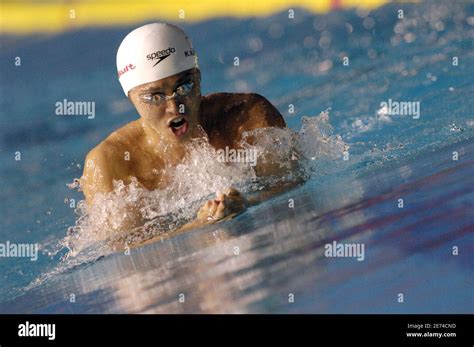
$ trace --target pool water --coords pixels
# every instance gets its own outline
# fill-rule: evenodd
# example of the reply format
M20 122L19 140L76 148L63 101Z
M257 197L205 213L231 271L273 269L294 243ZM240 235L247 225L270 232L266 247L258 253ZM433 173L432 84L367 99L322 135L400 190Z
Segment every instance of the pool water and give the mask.
M312 118L328 108L331 130L350 146L348 160L326 160L305 185L254 207L234 219L123 253L86 256L84 261L64 266L66 250L57 245L77 218L69 204L82 199L82 194L66 187L75 178L80 177L85 154L114 129L137 117L125 99L115 76L114 57L119 42L132 27L82 29L52 36L2 37L0 58L1 148L0 156L3 185L0 191L2 230L0 242L39 243L41 247L38 262L25 258L0 258L0 312L278 312L359 313L371 312L456 313L474 311L474 302L468 290L473 284L473 191L474 129L473 70L474 4L426 2L419 4L389 4L371 12L359 10L336 11L322 17L297 9L295 19L289 19L286 12L264 18L240 20L218 19L180 26L189 34L199 55L203 94L220 91L260 93L269 99L282 113L291 129L301 129L303 115ZM96 102L96 118L56 116L54 104L64 99ZM365 244L364 260L325 256L325 246L334 242ZM381 103L390 101L419 102L419 115L390 115ZM21 57L21 67L12 63L16 56ZM235 55L240 58L240 67L233 66ZM403 20L396 18L401 8L404 14Z

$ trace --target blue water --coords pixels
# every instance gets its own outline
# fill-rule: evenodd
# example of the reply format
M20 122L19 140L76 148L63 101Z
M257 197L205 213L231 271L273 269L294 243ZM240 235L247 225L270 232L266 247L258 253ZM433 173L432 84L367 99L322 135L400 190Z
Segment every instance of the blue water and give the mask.
M302 116L313 116L328 108L333 131L351 146L348 162L328 162L316 177L298 189L253 208L232 221L191 232L133 251L131 255L115 254L50 277L28 291L23 289L42 275L55 270L66 250L57 251L57 244L77 217L64 199L82 199L82 195L65 186L81 174L84 158L89 150L115 129L137 117L116 81L115 53L120 41L133 27L81 29L51 36L1 37L0 68L1 139L0 242L40 243L43 249L37 262L19 258L0 258L0 312L474 312L474 301L468 289L473 287L473 200L474 123L473 72L474 4L438 2L418 4L390 4L369 13L360 11L338 11L322 16L296 9L296 18L290 21L285 12L265 18L240 20L218 19L195 24L178 23L190 36L199 55L203 94L220 91L235 92L256 92L267 97L282 113L291 129L300 129ZM365 242L366 260L325 258L323 252L325 242ZM96 102L96 118L55 116L55 103L64 99ZM420 101L420 119L409 116L379 116L381 101ZM176 300L180 293L186 293L185 306ZM397 9L404 9L404 21L397 20ZM67 304L70 293L76 294L76 304ZM233 67L234 56L240 57L240 68ZM401 196L406 204L402 210L396 206ZM295 199L295 209L288 209L289 198ZM397 302L397 294L404 293L405 303ZM452 246L459 246L459 255L452 256ZM295 303L288 304L288 294L295 294ZM343 66L343 56L349 56L349 66ZM21 161L14 161L16 151L21 151ZM289 103L295 106L295 114L288 113ZM21 66L14 66L15 57L21 57ZM234 246L239 246L240 255L233 255ZM452 160L453 152L460 154L458 160ZM458 65L453 67L453 57L458 57Z

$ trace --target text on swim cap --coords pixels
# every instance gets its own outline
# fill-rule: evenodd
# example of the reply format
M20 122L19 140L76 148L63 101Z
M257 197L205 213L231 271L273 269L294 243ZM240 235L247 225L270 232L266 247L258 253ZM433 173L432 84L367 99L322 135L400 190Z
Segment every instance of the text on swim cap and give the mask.
M192 49L185 51L184 54L186 57L192 56L195 56L195 50L193 49Z
M119 78L124 74L130 70L133 69L135 69L135 66L133 64L130 64L126 65L123 69L119 70L118 71L118 76Z

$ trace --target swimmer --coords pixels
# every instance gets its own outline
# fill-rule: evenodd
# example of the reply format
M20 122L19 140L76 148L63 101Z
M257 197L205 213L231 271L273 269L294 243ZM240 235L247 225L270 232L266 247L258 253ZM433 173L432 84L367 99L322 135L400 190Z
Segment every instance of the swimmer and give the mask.
M118 48L117 57L118 78L125 94L137 110L140 118L111 133L107 138L88 153L80 183L89 207L93 205L96 194L112 192L114 180L121 180L128 185L134 176L141 186L149 190L165 188L170 179L165 168L179 164L185 156L188 142L204 135L216 150L225 148L238 149L244 132L267 127L286 127L284 119L275 107L264 97L254 93L218 93L202 96L200 88L201 76L197 61L197 55L187 35L178 27L164 23L152 23L135 29L126 36ZM196 219L185 227L189 228L218 221L241 212L252 202L235 189L230 187L225 191L217 194L215 199L207 201L198 211ZM268 161L265 165L259 163L254 167L257 176L283 174L280 163ZM136 210L134 218L124 227L128 228L141 225L139 214Z

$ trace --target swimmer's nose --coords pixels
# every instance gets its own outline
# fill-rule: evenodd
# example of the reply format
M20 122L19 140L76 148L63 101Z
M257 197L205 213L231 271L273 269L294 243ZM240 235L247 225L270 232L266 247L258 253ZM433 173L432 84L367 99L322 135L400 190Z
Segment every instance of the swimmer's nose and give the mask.
M166 112L173 115L179 115L180 113L180 103L175 99L171 99L166 101Z

